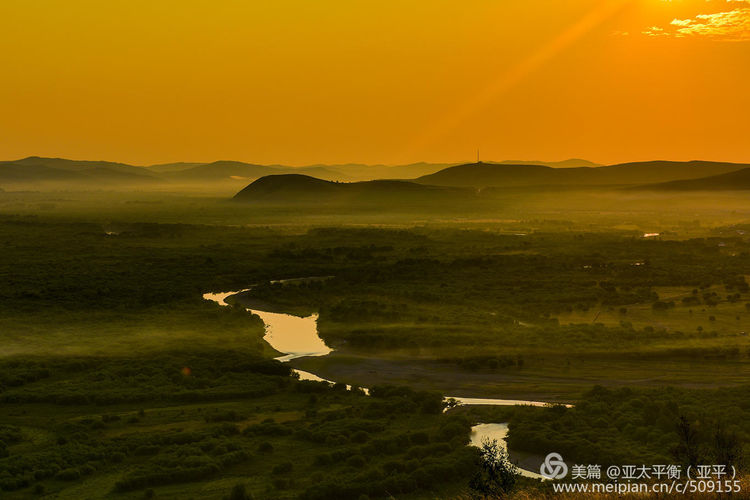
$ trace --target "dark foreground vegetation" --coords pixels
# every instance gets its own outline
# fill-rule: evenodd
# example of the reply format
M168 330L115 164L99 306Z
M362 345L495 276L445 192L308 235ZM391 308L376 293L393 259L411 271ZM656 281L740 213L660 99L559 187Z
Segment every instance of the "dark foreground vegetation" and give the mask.
M385 386L372 388L372 397L344 387L293 379L288 366L244 352L214 350L197 353L173 352L150 356L108 358L86 357L11 359L0 362L0 489L6 494L56 493L71 496L90 488L93 494L129 497L128 492L157 490L159 494L204 497L195 491L206 491L209 497L233 482L241 483L258 498L356 499L363 495L380 496L418 491L453 492L477 471L477 450L466 446L470 423L465 417L444 415L441 395Z
M704 222L685 220L682 212L656 217L652 212L585 215L543 211L527 219L509 215L469 220L419 219L384 213L389 224L361 228L359 215L344 221L326 212L319 223L291 209L219 205L185 199L172 203L132 203L96 211L85 203L75 206L62 194L43 205L39 193L10 193L0 218L0 486L3 498L34 498L50 492L60 498L228 498L470 498L472 480L489 476L477 449L466 446L472 423L509 422L511 452L542 455L555 450L571 461L587 463L722 461L747 466L750 305L750 229L737 214L708 213ZM296 380L263 339L263 322L240 307L222 307L201 298L202 293L254 288L234 301L299 314L319 313L319 333L335 351L327 357L295 360L291 364L330 379L373 389L371 398L355 389ZM458 408L442 414L442 395L516 398L575 403L574 408ZM515 495L547 495L549 488L523 479L513 484ZM273 284L269 281L302 277L322 278Z
M508 438L510 449L516 452L537 453L541 450L553 450L560 453L571 463L610 465L637 464L679 464L685 467L703 464L719 464L743 470L750 464L750 450L746 445L750 439L750 420L746 417L750 411L750 386L712 390L695 390L672 388L637 390L629 388L611 390L598 386L587 392L571 409L557 404L548 408L520 407L487 407L463 408L455 411L473 420L510 422L511 431Z

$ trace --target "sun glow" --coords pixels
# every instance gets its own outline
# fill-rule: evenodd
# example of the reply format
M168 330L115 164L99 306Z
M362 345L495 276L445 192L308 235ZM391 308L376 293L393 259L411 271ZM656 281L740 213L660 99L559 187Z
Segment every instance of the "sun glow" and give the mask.
M614 0L596 6L577 21L556 36L529 57L512 67L499 73L486 87L476 94L468 97L462 104L443 116L420 134L416 138L408 147L406 157L416 156L462 124L512 87L519 84L532 75L534 71L561 52L569 47L587 33L622 10L629 0Z
M527 0L446 2L350 2L342 0L257 2L189 0L106 2L87 0L36 3L19 0L0 1L0 63L5 71L0 106L8 120L0 121L0 157L13 158L34 155L118 160L137 164L234 159L258 163L388 163L469 160L481 145L483 159L584 157L603 163L651 158L750 160L746 138L750 133L749 123L736 117L750 106L747 93L725 91L744 87L750 76L746 1L588 0L537 2Z

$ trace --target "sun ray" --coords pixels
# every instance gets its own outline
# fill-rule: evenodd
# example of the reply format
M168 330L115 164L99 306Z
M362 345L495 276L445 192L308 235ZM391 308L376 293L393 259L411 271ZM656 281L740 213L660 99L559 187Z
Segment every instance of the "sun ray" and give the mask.
M427 148L440 140L487 106L508 90L518 84L548 61L564 50L587 33L615 15L627 4L629 0L608 0L590 11L577 22L569 27L528 58L497 76L483 90L472 96L421 132L410 141L401 156L405 158L418 157Z

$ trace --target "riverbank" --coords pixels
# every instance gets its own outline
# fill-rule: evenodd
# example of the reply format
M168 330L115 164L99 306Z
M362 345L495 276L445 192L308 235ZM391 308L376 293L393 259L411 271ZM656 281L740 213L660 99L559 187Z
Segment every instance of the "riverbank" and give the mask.
M317 312L312 308L300 305L296 306L283 306L259 299L252 296L252 290L245 290L232 294L225 299L228 304L236 304L248 309L281 314L285 314L302 317L309 316Z
M465 371L456 370L432 360L410 359L386 359L347 354L334 351L326 357L305 357L296 359L291 363L295 368L315 373L326 379L340 381L353 385L374 385L378 384L407 385L420 390L430 390L467 398L499 398L538 401L554 403L569 403L574 401L576 396L593 385L581 380L564 381L550 377L537 376L529 373L469 373Z
M580 392L581 380L572 381L575 385L568 387L562 385L555 387L556 379L528 374L504 373L470 373L453 370L448 366L429 360L415 358L405 359L387 359L340 353L332 350L320 339L317 328L317 316L308 308L300 307L293 311L289 308L253 298L251 288L237 292L205 293L202 298L226 305L237 304L260 316L266 326L265 341L283 355L276 358L310 374L315 378L340 382L353 386L368 387L379 384L408 385L416 389L440 392L456 398L482 398L488 401L476 401L475 404L512 404L512 402L495 402L491 400L517 400L519 404L571 403L576 390Z

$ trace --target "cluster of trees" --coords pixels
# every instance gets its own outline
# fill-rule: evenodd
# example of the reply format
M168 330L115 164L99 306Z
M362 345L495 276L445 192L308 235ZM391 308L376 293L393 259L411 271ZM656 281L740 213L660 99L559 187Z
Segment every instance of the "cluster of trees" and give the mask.
M346 479L332 479L324 480L304 491L300 498L304 500L327 500L333 498L345 500L358 500L364 496L377 498L388 497L398 494L408 494L417 491L429 491L442 484L450 482L463 482L474 474L479 462L475 450L465 447L456 451L453 456L429 457L419 462L405 464L401 473L392 468L390 474L382 469L374 469L354 474Z
M148 460L142 462L131 470L115 484L115 490L126 491L167 484L199 481L214 475L231 466L245 462L252 459L251 454L234 440L225 440L217 443L217 437L221 436L221 431L215 431L209 434L209 438L194 442L189 445L176 445Z
M622 233L541 233L515 237L478 231L349 229L316 229L300 235L259 229L177 225L131 225L110 238L95 224L1 219L0 232L5 257L0 264L0 322L21 336L32 330L40 339L63 324L72 328L93 315L101 326L154 319L170 333L196 322L206 337L225 327L258 334L263 326L246 314L202 301L201 292L242 288L272 279L335 275L331 280L255 287L253 295L291 309L301 304L321 311L320 331L329 344L351 348L442 348L443 358L467 370L526 366L516 352L552 345L556 350L615 349L682 337L665 329L555 324L555 314L605 305L614 308L657 301L654 286L696 287L695 300L709 305L722 299L707 286L724 284L729 302L739 301L749 288L743 276L750 263L747 241L707 238L684 241L647 241ZM273 497L279 488L309 499L374 497L424 491L440 484L465 484L474 476L476 490L493 493L510 486L496 453L466 447L470 420L443 414L442 395L399 387L373 386L370 396L317 382L293 380L287 366L260 357L261 347L251 334L246 351L185 345L185 351L116 356L35 357L0 361L0 489L26 495L34 488L53 489L99 474L126 471L116 488L125 491L210 479L228 471L263 478L255 493L262 498ZM573 408L511 408L511 448L559 452L575 461L601 463L710 459L739 463L747 433L747 388L703 393L677 390L614 391L597 388ZM21 426L28 420L51 439L33 443ZM741 355L737 346L716 347L716 355ZM91 345L91 353L110 349L108 338ZM66 406L60 415L37 403ZM455 353L456 346L470 346L473 352ZM500 346L501 354L487 354L487 347ZM232 496L250 496L239 488Z
M683 241L645 240L628 233L609 232L576 234L540 233L518 236L463 231L460 235L450 231L419 229L394 233L387 247L371 243L377 251L369 261L346 258L345 248L353 247L363 235L378 243L380 236L369 231L340 229L310 231L299 245L290 248L299 260L307 260L315 273L324 273L321 267L326 259L337 261L333 279L298 286L264 285L252 290L255 297L290 308L303 303L320 312L319 330L328 344L341 349L367 350L418 349L473 343L479 348L499 343L526 348L551 340L572 347L586 336L585 325L575 325L576 332L562 331L555 316L575 311L619 309L624 317L631 305L650 304L656 312L676 307L674 300L660 299L654 288L662 286L696 288L695 297L682 302L686 305L714 305L724 299L708 287L723 284L728 293L726 301L737 302L748 285L743 277L750 260L750 252L736 252L749 246L744 240L731 241L731 252L720 246L718 238L699 238ZM606 334L595 335L607 340L598 345L605 349L612 338L618 343L655 339L645 331L637 333L625 320L621 328L613 328ZM519 325L534 325L544 328L543 339ZM346 235L351 243L345 247L333 245ZM498 365L504 365L500 355Z
M327 343L337 348L361 350L428 349L473 344L478 352L500 343L531 349L550 340L572 346L584 335L558 330L555 316L570 311L656 302L655 286L690 286L698 289L722 282L732 302L748 287L743 275L750 261L747 244L743 239L706 238L683 241L648 241L617 231L593 233L552 232L515 235L431 228L400 230L365 228L320 228L301 234L278 232L262 228L246 229L174 224L125 224L117 237L105 237L100 224L0 219L0 234L7 243L0 273L9 278L6 286L0 287L0 318L8 327L29 330L29 313L38 325L35 331L57 328L63 314L67 324L83 323L82 331L106 330L113 324L130 324L124 335L143 327L143 317L165 332L193 331L196 337L213 322L226 326L223 331L250 329L262 336L262 326L245 315L241 319L200 300L202 291L240 289L259 282L252 295L293 311L303 307L320 311L319 329ZM264 284L269 280L306 276L335 276L330 280L301 282L292 286ZM529 336L522 324L537 325L547 332L541 340L535 331ZM723 297L695 297L708 305ZM84 402L75 394L64 396L72 403ZM256 352L261 350L257 339L249 340ZM608 337L615 338L622 332L613 330ZM23 269L13 264L23 259ZM28 247L38 249L29 256Z
M3 411L0 417L0 490L24 495L34 491L55 492L101 474L122 473L112 491L128 492L141 489L153 497L161 486L207 481L229 472L263 478L252 493L261 498L276 496L281 489L285 495L311 498L346 498L375 497L429 490L444 485L465 485L476 475L481 462L478 450L467 446L471 423L467 418L443 413L443 395L395 386L374 386L369 397L360 391L313 381L300 381L290 376L288 367L277 362L230 351L212 351L199 353L179 352L123 357L42 358L1 362L2 373L11 376L43 368L50 375L3 390ZM67 405L66 399L56 399L63 389L97 405L67 406L58 418L47 404ZM28 446L33 437L16 423L31 417L51 439ZM45 400L44 409L36 403Z
M750 449L745 448L750 439L750 422L746 417L750 404L750 391L745 387L701 391L669 388L648 390L614 389L594 387L572 409L557 405L549 408L519 408L512 410L508 441L511 449L545 454L555 450L568 460L586 464L619 465L631 463L682 463L686 465L709 464L722 464L740 467L750 464Z
M0 458L7 457L9 453L7 448L9 444L14 444L19 443L22 439L21 429L19 427L7 425L0 425Z
M325 316L327 320L343 323L347 322L356 323L381 322L398 321L409 318L408 314L409 306L406 304L398 304L374 300L348 299L344 299L339 302L330 306L326 306L321 309L320 314Z
M87 357L50 358L43 360L20 360L0 361L0 373L6 373L0 381L0 402L7 404L16 403L48 403L69 405L132 403L157 399L164 401L206 401L236 397L259 397L277 392L282 377L288 377L292 370L282 363L245 352L215 350L202 356L195 353L177 352L160 354L143 358L127 357L109 358ZM39 380L48 380L47 384L32 384ZM86 384L83 392L78 384Z

